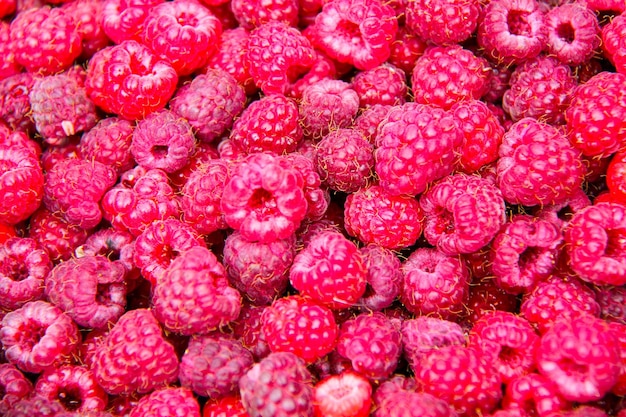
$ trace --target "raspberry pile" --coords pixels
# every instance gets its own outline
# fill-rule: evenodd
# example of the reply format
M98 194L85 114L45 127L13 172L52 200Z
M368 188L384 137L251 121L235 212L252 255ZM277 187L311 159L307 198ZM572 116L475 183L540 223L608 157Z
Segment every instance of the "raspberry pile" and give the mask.
M626 2L613 0L0 0L0 416L19 417L626 417Z

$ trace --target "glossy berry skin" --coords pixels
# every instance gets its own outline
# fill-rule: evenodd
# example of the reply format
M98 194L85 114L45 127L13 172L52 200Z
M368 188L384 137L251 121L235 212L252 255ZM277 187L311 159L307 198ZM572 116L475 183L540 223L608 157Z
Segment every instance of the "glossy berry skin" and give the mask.
M248 417L249 415L243 405L239 396L228 396L217 399L210 399L204 404L202 417Z
M62 9L76 22L78 31L82 41L82 51L79 58L91 58L95 52L109 45L111 41L104 32L100 19L104 5L104 0L80 0L78 1L66 2L61 5Z
M356 74L352 80L352 87L357 93L359 97L359 102L362 109L376 105L397 105L405 103L408 91L405 72L401 69L389 63L385 63L366 71L362 71Z
M181 414L190 417L200 417L200 406L190 389L175 387L166 387L153 392L146 396L141 398L137 404L130 413L129 417L159 417L165 415Z
M359 96L349 83L340 80L324 79L308 85L303 89L299 104L300 121L303 126L304 136L316 140L323 137L333 130L348 127L356 116L359 109Z
M35 395L40 396L51 401L58 401L69 411L84 412L86 413L91 412L104 411L108 400L107 395L104 391L97 383L91 371L85 367L72 365L65 365L58 368L46 370L37 380L34 390Z
M230 74L244 89L247 95L253 95L258 89L251 78L249 73L249 69L244 65L244 60L246 53L247 44L250 32L242 27L237 27L232 29L224 29L219 40L219 46L217 50L208 60L207 68L220 69Z
M31 154L27 149L16 146L10 146L3 144L0 148L0 216L4 224L13 225L29 218L41 204L44 193L44 177L40 163L36 155Z

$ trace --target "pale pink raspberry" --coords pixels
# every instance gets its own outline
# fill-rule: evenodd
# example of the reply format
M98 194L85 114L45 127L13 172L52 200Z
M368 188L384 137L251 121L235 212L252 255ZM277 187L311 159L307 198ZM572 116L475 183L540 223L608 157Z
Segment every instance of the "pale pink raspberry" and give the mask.
M118 174L131 169L135 166L135 162L130 151L130 147L132 139L132 133L135 127L132 122L116 117L109 117L101 120L89 130L82 135L78 147L79 152L82 158L88 160L95 160L107 165L114 167Z

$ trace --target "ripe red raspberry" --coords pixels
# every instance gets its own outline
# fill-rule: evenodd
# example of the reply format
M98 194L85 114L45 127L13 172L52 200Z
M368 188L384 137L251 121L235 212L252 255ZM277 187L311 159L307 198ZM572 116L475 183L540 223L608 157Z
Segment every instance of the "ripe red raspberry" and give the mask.
M48 144L55 145L63 143L71 136L84 131L89 131L96 123L98 119L94 103L88 97L84 86L85 72L82 68L74 67L63 73L46 76L38 79L34 84L29 95L33 120L37 131Z
M279 352L271 354L256 364L240 379L239 384L243 403L250 416L301 417L313 417L313 396L312 375L306 367L304 361L292 353L286 352Z
M375 105L400 105L405 103L407 95L408 89L405 72L401 69L389 63L386 63L365 71L358 72L352 80L352 87L357 93L359 98L360 108L366 108Z
M190 175L202 165L214 159L219 159L219 154L217 148L212 144L200 141L198 141L194 149L194 153L191 155L189 163L179 170L168 175L171 184L177 192L181 192Z
M257 91L257 87L250 76L249 69L244 63L249 35L248 31L242 27L238 27L233 29L225 29L220 36L218 49L213 55L209 57L207 68L221 69L230 74L244 89L247 95L252 95Z
M376 390L373 397L375 405L372 417L393 417L408 416L435 417L458 417L458 415L447 403L447 402L427 393L417 391L415 380L400 376L396 376L386 381L382 382Z
M23 373L18 370L14 365L8 363L0 364L0 392L3 392L0 396L0 413L6 416L8 411L13 409L14 404L24 398L28 398L33 390L33 386Z
M361 70L368 70L380 65L390 57L390 45L394 40L398 29L398 25L394 10L388 5L376 0L338 0L324 5L320 13L316 16L315 21L309 28L308 36L312 39L313 44L331 58L343 63L347 63Z
M572 146L564 135L554 126L529 118L525 118L512 125L504 135L499 151L500 157L497 162L497 183L507 203L529 206L549 204L558 204L567 200L581 185L584 174L584 167L578 150Z
M430 353L423 358L416 378L425 393L430 394L448 402L461 416L479 416L494 410L502 397L500 376L495 368L488 359L472 349L454 345L443 347Z
M137 279L139 273L132 262L132 258L127 257L133 246L134 236L128 232L116 230L112 228L102 228L90 234L86 241L75 250L75 256L79 258L87 256L100 256L105 257L111 262L116 265L120 265L126 270L125 275L125 279L130 280ZM127 280L126 285L130 284Z
M618 72L621 73L626 74L626 43L624 40L626 36L626 15L620 14L611 19L602 29L602 47L607 57L613 64Z
M476 0L470 0L459 2L448 0L440 0L432 2L421 0L408 2L406 8L406 24L407 28L424 40L439 45L448 45L460 43L469 38L477 27L480 13L481 3Z
M512 379L507 385L502 404L505 409L519 409L524 412L523 416L529 415L551 415L556 412L570 408L570 403L562 397L555 384L549 379L538 373L533 372Z
M151 9L165 0L104 0L104 3L101 17L102 27L106 35L116 44L120 44L127 40L131 40L140 41L144 23Z
M510 78L510 88L503 94L502 107L509 115L514 122L526 117L531 117L550 124L561 124L565 122L564 113L569 105L571 95L577 84L569 66L560 62L552 56L541 56L529 59L516 67Z
M175 94L170 103L170 108L173 113L187 120L193 129L196 136L199 140L206 142L212 142L218 139L231 128L235 119L240 115L246 103L246 96L244 90L230 74L220 69L207 69L206 73L197 75L191 82L181 87Z
M370 143L375 144L378 126L385 120L388 112L395 107L388 105L382 105L374 104L362 110L358 116L355 119L351 128L360 132L361 132Z
M241 342L243 346L251 352L256 360L266 357L271 352L265 338L262 328L263 324L261 319L263 312L269 307L263 306L257 306L252 304L245 298L242 304L240 315L237 320L232 323L233 335Z
M380 180L380 185L386 190L395 195L406 194L412 196L422 193L427 187L429 183L451 173L456 159L455 153L462 143L463 137L459 128L455 125L452 115L442 109L410 102L394 108L388 113L385 124L381 124L377 134L375 155L376 163L375 168Z
M158 417L166 415L183 415L187 417L200 417L200 407L198 401L189 389L181 387L166 387L153 392L141 398L137 404L130 413L128 417Z
M378 311L373 313L363 313L345 322L341 326L337 341L337 352L342 356L350 360L353 368L357 372L373 381L380 381L389 378L396 368L402 351L401 334L388 317Z
M320 176L317 172L313 157L306 156L297 152L282 156L292 168L300 172L304 181L304 187L303 189L308 206L305 220L319 220L325 215L329 207L330 201L330 194L328 189L322 186L322 182Z
M106 392L113 395L137 393L142 394L172 383L177 380L179 363L174 348L163 336L162 330L152 312L146 309L134 309L126 312L112 328L104 341L97 348L92 369L98 383Z
M558 226L546 220L526 215L516 215L504 226L496 236L491 246L491 267L498 286L508 292L514 294L527 293L531 291L538 282L548 277L555 268L560 246L562 242L562 235Z
M315 301L298 295L294 295L275 299L273 303L264 309L261 318L263 335L269 347L272 352L291 352L309 363L312 363L335 349L338 332L338 328L331 310Z
M360 249L367 272L367 284L365 292L357 304L363 309L374 311L378 311L388 307L393 303L399 294L402 279L401 264L400 260L396 254L388 249L376 244L369 244Z
M10 23L3 20L0 24L0 56L3 56L0 60L0 80L5 79L22 71L22 66L18 63L17 63L12 41L10 39ZM2 15L2 4L0 4L0 15Z
M7 144L0 144L0 215L3 224L14 225L29 218L39 207L44 197L44 175L38 157L29 150L20 146L11 146Z
M23 399L14 404L13 408L4 416L6 417L58 417L64 410L63 406L57 401L50 401L35 395L34 397L23 398Z
M237 396L229 396L216 399L210 399L204 404L203 411L203 417L249 417L249 415L246 411L241 401L241 397Z
M99 50L109 45L110 41L103 29L101 18L104 7L104 0L77 0L63 3L61 7L76 23L77 29L82 41L82 51L80 58L89 59Z
M23 371L31 373L39 373L46 369L54 367L68 359L80 342L79 329L69 316L56 306L43 300L27 302L21 307L6 314L0 323L0 342L3 346L6 359Z
M327 231L315 235L304 249L296 255L290 270L289 276L292 286L304 296L310 297L328 307L337 310L352 307L364 293L367 281L367 272L361 255L356 245L337 232Z
M97 383L91 371L85 367L72 365L67 365L46 370L37 380L34 391L34 394L51 401L59 401L67 411L83 413L95 412L104 410L107 404L107 395L104 391Z
M43 203L48 210L61 213L68 222L84 229L91 229L98 225L102 218L102 211L99 203L106 191L115 184L117 177L114 169L99 162L76 159L66 159L57 163L45 176L45 185L43 199Z
M130 151L130 148L134 126L133 122L116 117L109 117L99 121L96 125L82 135L78 146L78 150L82 158L88 160L94 160L114 168L118 175L125 171L129 170L135 166L135 162Z
M305 137L314 139L319 139L333 130L350 126L359 111L359 96L349 83L340 80L330 79L323 79L304 88L299 105L300 124L302 124Z
M411 75L416 61L423 53L429 44L420 37L416 35L404 25L401 24L395 38L390 47L390 55L388 62L404 71L406 75Z
M626 93L626 74L608 72L604 71L594 76L585 83L578 86L573 92L570 104L565 113L568 136L573 146L582 151L583 155L601 158L607 157L618 151L626 148L626 106L623 101Z
M90 232L66 221L60 214L56 214L44 208L40 208L31 216L29 224L29 237L37 241L40 246L45 249L52 261L56 262L69 259L73 255L74 249L84 243Z
M247 30L251 30L266 23L274 21L278 21L294 27L297 26L299 16L299 2L295 0L275 0L271 2L267 2L256 0L231 0L231 7L232 11L240 27Z
M561 63L569 65L578 65L586 62L593 56L600 44L600 28L596 14L581 3L565 3L550 9L545 16L545 24L547 28L547 49L550 54L555 56Z
M488 3L483 10L477 33L478 44L485 49L485 55L495 62L507 65L520 63L539 54L547 44L547 31L545 23L545 16L537 0L496 0Z
M245 348L239 341L220 335L196 335L192 336L181 360L179 378L182 386L189 388L198 395L213 398L222 398L239 392L238 381L254 364L254 359L250 351Z
M230 287L223 266L208 248L200 246L196 246L182 252L173 260L153 287L152 302L154 315L164 326L167 330L184 335L188 335L204 333L218 329L237 318L240 312L241 296L234 288Z
M95 104L108 113L112 113L126 119L133 120L140 119L155 111L163 108L172 96L175 90L178 78L175 70L168 62L161 60L146 47L135 41L126 41L121 44L105 48L97 52L89 62L85 86L88 94Z
M253 102L243 110L240 117L234 123L229 138L234 146L245 154L263 152L271 152L277 155L294 152L301 141L303 136L303 131L299 119L298 105L295 101L280 94L265 96Z
M547 332L542 335L537 351L536 358L537 367L540 373L555 383L559 391L567 400L581 402L595 401L603 397L613 386L617 381L619 369L618 365L619 357L615 335L609 330L608 324L600 319L587 315L583 315L575 318L558 320Z
M48 6L32 8L19 13L11 23L10 31L17 62L25 67L28 71L45 75L55 74L69 67L82 52L81 40L76 21L60 7L52 8Z
M373 146L358 130L344 128L329 131L317 145L315 152L315 162L322 181L332 190L348 193L352 193L367 187L373 175L374 165Z
M221 207L228 225L241 233L244 238L253 241L268 242L284 239L292 235L306 215L308 206L304 191L304 182L300 173L280 157L267 153L261 153L250 155L236 166L232 175L224 188L221 203Z
M35 132L34 123L30 115L31 109L29 95L32 88L39 76L32 73L25 72L10 76L0 81L0 116L5 123L12 129L29 133Z

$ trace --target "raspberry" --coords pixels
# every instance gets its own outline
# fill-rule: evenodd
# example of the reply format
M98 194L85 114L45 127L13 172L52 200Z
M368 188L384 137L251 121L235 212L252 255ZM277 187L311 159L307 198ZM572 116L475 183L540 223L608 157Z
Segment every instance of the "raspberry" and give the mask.
M359 99L360 107L365 108L375 105L400 105L405 103L408 90L405 72L391 64L387 63L368 70L357 73L352 80L352 88L357 92Z
M617 72L626 74L626 45L624 38L626 35L626 16L621 14L616 16L602 28L601 36L602 38L602 47L606 55L616 68Z
M247 47L249 32L241 26L233 29L224 29L219 40L219 45L217 50L213 55L209 57L207 68L221 69L230 74L244 89L247 95L252 95L257 91L257 87L254 83L250 75L249 70L244 64Z
M0 323L0 342L3 346L6 359L24 372L39 373L46 369L54 367L67 360L80 342L80 337L78 328L71 318L56 306L45 301L30 301L21 307L6 314Z
M554 383L549 379L538 373L529 373L512 379L507 385L505 394L503 398L503 408L520 409L528 415L545 415L563 410L569 407L569 402L562 397Z
M626 325L626 286L619 287L601 287L595 288L596 299L601 309L601 317L610 322L618 322Z
M13 49L13 45L10 39L10 23L3 20L0 24L0 53L3 58L0 61L0 81L21 72L22 66L16 62L15 52ZM0 15L2 15L2 7L0 4Z
M575 212L565 230L564 237L567 252L572 269L577 273L579 277L588 282L601 285L626 285L626 246L624 242L626 231L626 206L615 203L598 203Z
M97 383L91 371L84 367L78 366L66 365L58 368L46 370L37 380L34 391L36 395L51 401L59 401L67 411L74 411L82 413L87 413L93 411L103 411L107 404L107 395L104 391Z
M547 49L550 54L555 56L561 63L571 65L579 65L590 60L600 45L600 27L596 15L588 8L578 3L566 3L548 10L545 16L545 23L547 27Z
M102 256L87 255L83 257L70 259L55 266L45 279L45 290L48 300L66 312L78 325L89 328L102 328L114 322L123 314L126 303L126 289L124 280L127 271L123 264L113 262Z
M390 45L394 40L398 30L398 26L394 10L389 6L377 0L339 0L326 3L309 28L309 34L313 44L331 58L343 63L347 63L361 70L368 70L380 65L390 57Z
M13 146L2 144L0 148L0 200L0 216L4 224L13 225L29 218L41 204L44 194L44 175L38 158L27 149L20 146Z
M60 162L70 159L83 159L79 153L77 137L70 137L69 140L61 145L53 146L47 146L45 150L42 152L40 160L44 172L49 172Z
M368 310L375 311L381 310L390 306L399 294L402 279L401 262L394 252L376 244L369 244L360 249L367 272L367 284L365 292L357 304Z
M309 157L298 153L291 153L283 156L290 166L300 172L304 181L304 189L303 189L308 206L305 220L314 220L321 219L326 213L330 203L330 192L324 187L322 187L321 179L317 171L313 160L314 156Z
M11 129L22 131L28 133L34 132L34 123L30 115L31 109L29 95L32 88L39 76L31 73L19 73L0 80L0 116Z
M243 110L240 117L234 123L229 138L234 146L245 154L263 152L269 152L279 155L295 151L303 136L303 131L299 121L299 115L298 106L295 101L280 94L273 94L253 102Z
M53 212L60 212L67 221L84 229L91 229L98 225L102 218L102 211L99 203L106 191L115 184L117 177L115 169L96 161L89 161L77 159L66 159L57 163L45 176L45 185L43 197L43 202L46 208Z
M408 29L425 41L429 41L438 45L449 45L463 42L470 37L477 27L480 13L480 3L476 0L468 0L460 2L449 0L440 0L433 2L419 0L407 2L406 11L406 25Z
M97 161L114 168L118 175L125 171L129 170L135 166L135 162L130 151L130 148L134 126L132 122L116 117L109 117L99 121L96 125L82 135L78 148L80 154L83 159Z
M420 37L416 35L404 25L400 26L395 38L390 47L390 55L388 62L400 69L404 71L406 75L411 75L416 61L423 53L429 44Z
M140 41L144 23L151 9L164 1L162 0L104 0L104 3L101 17L102 27L106 35L116 44L120 44L127 40L131 40Z
M327 231L315 235L304 249L296 255L290 270L289 276L291 284L301 294L314 299L326 306L333 309L345 309L354 305L364 293L367 281L367 272L361 255L356 245L337 232Z
M496 62L507 65L520 63L526 60L538 56L547 43L547 31L545 23L545 16L536 0L496 0L490 2L485 6L477 32L477 38L479 46L485 49L485 56Z
M289 281L289 270L295 256L295 241L294 237L267 243L245 241L239 232L232 232L225 241L223 251L223 260L230 283L255 304L260 305L269 304L276 298L281 296L285 291Z
M61 414L64 410L63 406L58 401L51 401L35 396L36 397L25 398L15 403L12 409L7 413L5 417L56 417Z
M545 123L554 124L564 124L564 113L569 104L570 97L577 83L569 67L550 56L540 56L527 60L516 67L510 78L510 87L504 94L502 101L502 106L514 122L526 117L538 119Z
M373 147L367 139L357 130L345 128L339 128L325 135L317 145L315 155L315 160L321 180L330 188L336 191L348 193L353 193L367 186L373 174L374 164Z
M62 8L76 23L77 29L82 41L82 52L79 58L89 59L99 50L109 45L110 41L103 29L100 18L104 8L104 0L77 0L63 3Z
M171 184L177 192L181 192L184 186L193 172L199 168L202 165L214 159L219 159L219 154L216 148L211 144L205 142L199 141L194 148L194 152L191 156L189 163L179 170L168 175Z
M190 83L184 85L176 92L169 105L173 113L187 120L193 129L196 136L199 140L206 142L213 142L219 138L231 128L236 117L240 115L246 103L246 96L244 90L230 74L220 69L207 69L206 73L197 75Z
M208 334L210 335L195 335L191 337L187 348L181 360L179 377L182 386L190 388L198 395L213 398L221 398L239 392L238 381L254 364L252 353L242 346L241 342L222 336Z
M160 59L146 47L134 41L125 41L120 44L102 49L95 54L89 62L85 86L88 94L95 104L108 113L113 113L125 119L134 120L143 118L154 111L162 109L173 95L178 79L176 72L170 64Z
M41 134L46 142L53 145L61 144L69 137L81 132L90 130L96 123L98 118L94 103L88 98L84 85L85 71L78 67L74 67L68 71L60 74L46 76L39 79L34 83L29 95L31 105L32 115L37 132Z
M445 401L462 416L479 416L494 410L501 398L501 379L496 369L487 359L472 349L459 346L445 346L426 355L421 362L421 366L416 377L417 381L422 387L425 393L435 396Z
M173 260L155 284L152 297L153 309L154 316L170 331L185 335L205 333L221 327L236 319L240 312L241 296L237 291L229 286L224 267L210 250L201 246L195 246L183 252Z
M355 119L351 128L360 132L361 132L370 143L375 144L378 126L385 120L388 112L395 107L388 105L382 105L374 104L362 110L358 116Z
M142 398L139 401L130 413L129 417L159 417L165 415L173 415L177 414L189 417L200 417L200 407L197 400L189 389L174 387L168 387L157 390Z
M518 301L516 296L508 293L499 288L491 276L480 277L472 271L473 282L470 286L468 302L466 304L466 316L469 323L473 323L481 316L491 311L496 310L508 311L512 312L518 310ZM490 270L486 272L490 275ZM487 264L488 258L485 262Z
M564 203L553 205L538 206L534 213L536 217L546 220L552 223L562 230L571 219L572 214L585 207L591 205L590 199L582 189L577 189Z
M599 408L585 405L582 405L575 408L575 409L559 411L549 415L549 417L608 417L609 415L603 410Z
M344 322L341 326L337 342L337 352L342 356L350 360L355 371L373 381L378 381L388 379L396 368L402 351L401 334L388 317L381 313L375 312L373 313L363 313Z
M624 102L624 96L626 89L626 74L608 72L604 71L592 77L585 83L578 86L573 92L570 104L565 113L568 136L573 146L580 150L585 156L605 158L626 147L626 136L624 127L626 122L626 106Z
M455 125L451 114L441 109L415 103L407 103L389 110L385 124L380 126L376 139L377 147L374 154L376 161L375 168L380 180L380 185L386 190L395 195L405 194L414 196L423 192L431 182L452 173L455 157L455 152L462 143L462 133Z
M178 374L178 360L173 346L163 337L162 330L152 312L146 309L134 309L126 312L113 327L105 339L97 348L92 369L97 382L106 392L112 395L138 393L146 393L176 381Z
M250 155L236 166L231 177L224 187L221 203L221 207L228 225L241 233L244 238L251 241L269 242L284 239L292 235L306 215L308 206L303 189L304 187L303 179L299 172L278 156L267 153L260 153Z
M0 397L0 412L6 416L8 411L13 409L14 404L19 402L22 399L29 397L33 389L33 385L13 364L4 363L0 365L0 390L2 394Z
M556 225L546 220L526 215L517 215L510 220L495 237L491 247L492 259L492 269L499 287L510 293L516 294L530 292L538 282L548 277L554 271L559 248L562 241L562 234Z
M267 416L271 415L277 417L313 417L313 395L312 376L306 367L304 361L292 353L286 352L272 353L256 364L240 379L239 384L243 403L250 416Z
M314 413L315 417L340 417L348 415L355 417L368 417L371 404L372 387L366 378L356 373L347 371L340 374L331 376L317 383L314 388Z
M329 353L335 349L338 332L338 328L331 310L314 301L297 295L278 298L269 306L264 309L261 318L263 334L272 352L288 352L296 355L309 363L313 362Z
M39 159L42 155L42 150L39 142L31 139L25 132L13 130L0 121L0 146L13 147L19 147L29 151L31 154Z
M359 110L359 97L355 90L347 82L331 79L325 79L307 86L303 91L299 106L299 113L305 137L316 139L323 137L333 130L350 126Z
M10 24L11 38L15 52L15 60L29 71L43 75L51 75L67 69L82 52L81 38L75 20L61 8L52 8L48 6L37 8L32 8L19 13Z
M84 243L89 233L88 231L68 222L58 214L53 213L45 208L41 208L34 213L30 219L29 226L29 237L37 241L40 246L45 249L52 261L56 262L69 259L73 255L74 249Z
M411 416L434 417L454 417L459 415L443 400L441 400L430 394L416 391L415 382L413 379L404 379L404 377L396 376L389 380L382 383L376 390L374 395L375 408L372 417L390 417Z
M617 382L619 357L616 347L616 339L605 322L592 316L583 315L578 317L558 321L546 332L542 336L537 350L536 361L539 372L555 383L559 391L565 399L572 401L585 402L597 400L603 397L613 386Z
M203 417L247 417L249 416L244 407L239 396L228 396L218 399L210 399L205 404L203 410Z
M618 396L622 396L626 394L626 325L616 322L609 322L609 327L617 342L618 362L619 371L618 374L618 379L615 385L612 387L611 392Z
M244 299L238 319L232 323L233 334L241 342L243 346L251 352L256 360L263 358L269 354L270 350L262 330L262 322L261 318L263 313L268 307L264 306L255 306Z
M275 0L271 2L267 2L255 0L231 0L231 9L240 27L250 30L269 22L278 21L294 27L298 25L299 2L295 0Z
M558 204L567 200L582 183L584 172L584 167L578 150L571 145L565 136L554 126L529 118L525 118L512 125L504 135L499 151L500 157L497 162L497 183L507 203L531 206L549 204Z

